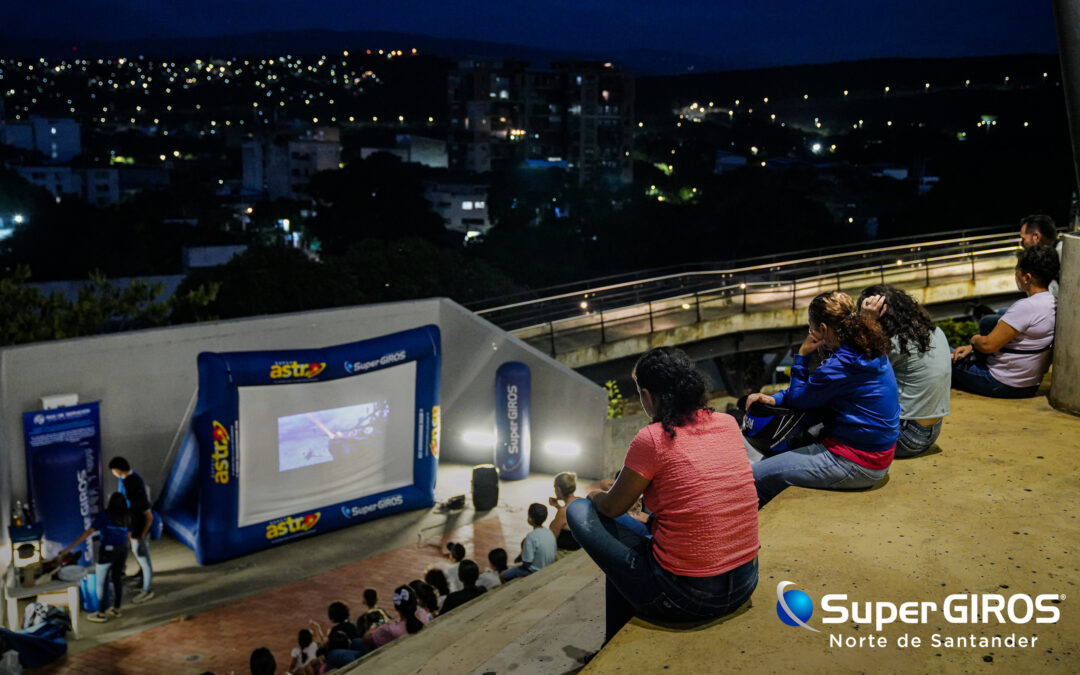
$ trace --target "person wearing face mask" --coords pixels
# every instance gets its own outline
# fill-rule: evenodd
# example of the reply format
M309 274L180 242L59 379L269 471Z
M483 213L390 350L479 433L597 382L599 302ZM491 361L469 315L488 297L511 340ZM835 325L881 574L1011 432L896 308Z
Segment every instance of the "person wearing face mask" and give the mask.
M890 342L873 315L860 312L851 297L839 290L816 295L809 307L809 332L791 366L791 387L772 396L756 393L747 397L746 408L758 402L803 411L814 411L824 423L818 441L767 457L747 445L761 508L789 486L823 489L859 489L873 486L886 475L892 462L899 433L899 397L896 379L888 358ZM824 355L821 365L811 372L807 360L816 355Z
M971 337L971 344L959 347L953 351L952 384L954 388L985 396L999 398L1023 398L1035 396L1042 380L1051 363L1056 319L1056 297L1049 291L1050 284L1059 278L1060 264L1056 250L1047 246L1032 246L1019 252L1015 275L1017 288L1027 296L1012 304L989 333Z

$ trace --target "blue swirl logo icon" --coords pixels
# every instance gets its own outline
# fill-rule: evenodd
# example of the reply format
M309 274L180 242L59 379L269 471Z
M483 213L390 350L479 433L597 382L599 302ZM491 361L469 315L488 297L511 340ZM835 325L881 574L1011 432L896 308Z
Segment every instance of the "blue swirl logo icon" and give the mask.
M812 616L814 607L812 599L804 592L800 590L784 590L795 585L792 581L781 581L777 587L777 595L778 599L776 610L779 618L786 625L794 627L798 626L816 632L820 632L806 623Z

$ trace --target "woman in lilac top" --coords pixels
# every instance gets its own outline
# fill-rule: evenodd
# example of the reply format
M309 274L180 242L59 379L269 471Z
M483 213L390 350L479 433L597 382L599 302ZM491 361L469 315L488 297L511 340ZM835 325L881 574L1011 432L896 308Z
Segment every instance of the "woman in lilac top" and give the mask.
M1017 288L1027 296L1013 304L987 335L976 335L971 338L971 345L958 347L953 353L952 387L986 396L1002 398L1024 398L1036 395L1043 376L1050 366L1056 319L1056 299L1049 291L1050 282L1058 279L1060 266L1056 251L1052 247L1035 246L1020 251L1015 274Z

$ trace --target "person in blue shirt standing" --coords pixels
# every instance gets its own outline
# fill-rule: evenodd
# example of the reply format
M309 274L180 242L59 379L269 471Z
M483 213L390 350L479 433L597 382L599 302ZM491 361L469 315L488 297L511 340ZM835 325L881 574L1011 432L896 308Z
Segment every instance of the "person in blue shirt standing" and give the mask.
M94 518L91 525L73 542L58 553L57 558L61 558L71 550L77 547L96 532L100 534L95 570L99 611L86 617L91 621L101 623L120 616L121 612L123 577L129 549L129 515L127 501L122 494L116 492L111 495L104 512L98 513ZM110 581L112 586L111 607L105 610L107 585Z
M113 475L120 480L120 492L126 497L131 517L130 530L136 559L142 572L142 590L132 600L136 605L155 597L152 588L153 572L149 548L150 533L153 522L153 517L147 488L142 478L136 473L132 471L129 463L125 458L117 456L110 460L108 467Z
M900 404L897 383L888 358L890 342L875 318L860 311L851 297L839 290L816 295L809 307L809 333L794 360L789 388L772 396L756 393L748 396L746 407L758 402L805 411L816 411L824 423L819 441L765 458L748 446L761 508L789 485L821 489L857 489L871 487L886 475L892 462L899 433ZM829 354L817 369L811 373L806 359L819 351Z

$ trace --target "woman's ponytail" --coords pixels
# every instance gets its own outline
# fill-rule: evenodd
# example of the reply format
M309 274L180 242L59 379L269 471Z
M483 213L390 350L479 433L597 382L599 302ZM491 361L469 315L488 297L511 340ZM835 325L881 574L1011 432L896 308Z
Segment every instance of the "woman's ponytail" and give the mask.
M828 326L833 329L841 343L847 344L859 352L871 357L879 357L889 353L891 345L881 326L876 319L861 312L850 296L840 291L832 291L817 295L810 304L809 313L811 323Z

